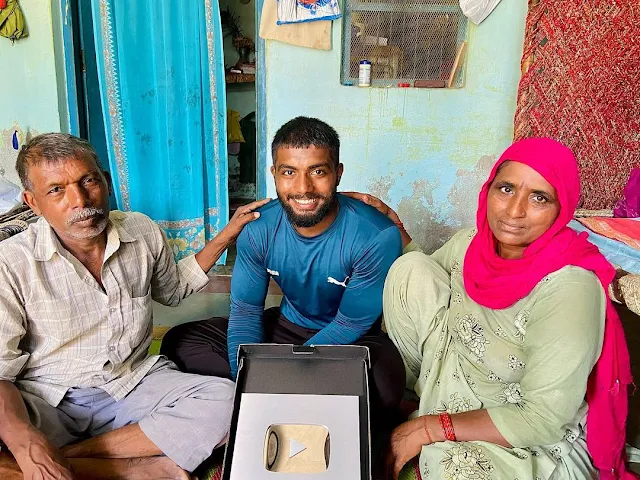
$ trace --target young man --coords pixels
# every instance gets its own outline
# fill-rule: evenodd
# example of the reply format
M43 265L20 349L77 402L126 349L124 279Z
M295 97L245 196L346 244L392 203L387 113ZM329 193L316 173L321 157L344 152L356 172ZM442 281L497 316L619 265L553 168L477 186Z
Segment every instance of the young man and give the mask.
M95 150L84 140L65 134L46 134L33 138L19 153L16 167L25 189L24 199L41 219L24 232L2 242L0 249L0 440L13 456L0 452L0 479L9 479L146 478L189 479L188 471L192 471L226 438L232 407L233 385L229 380L183 373L163 357L147 355L152 335L152 298L171 307L208 283L206 272L247 223L257 217L251 210L264 202L242 207L226 228L199 252L176 263L160 228L142 213L109 212L109 186L99 166Z
M298 117L283 125L275 135L272 145L273 165L271 169L279 198L260 209L261 218L247 226L238 238L236 259L231 284L231 312L229 320L216 318L174 327L164 338L162 352L175 361L180 368L190 372L235 378L237 371L237 351L240 344L261 342L314 345L355 344L369 346L372 363L371 401L373 412L397 407L403 393L405 373L401 357L386 335L380 331L378 321L382 312L382 292L387 271L401 252L400 232L393 222L371 206L336 193L344 169L339 160L339 137L333 128L318 119ZM270 278L279 285L283 293L281 306L263 312Z

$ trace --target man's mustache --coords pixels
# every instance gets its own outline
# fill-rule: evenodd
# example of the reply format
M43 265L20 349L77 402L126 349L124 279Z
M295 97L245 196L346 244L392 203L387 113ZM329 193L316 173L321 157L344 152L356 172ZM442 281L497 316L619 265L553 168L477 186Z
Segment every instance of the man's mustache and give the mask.
M67 220L67 224L71 225L71 224L88 219L94 217L104 217L104 209L92 207L86 207L76 212L70 217Z

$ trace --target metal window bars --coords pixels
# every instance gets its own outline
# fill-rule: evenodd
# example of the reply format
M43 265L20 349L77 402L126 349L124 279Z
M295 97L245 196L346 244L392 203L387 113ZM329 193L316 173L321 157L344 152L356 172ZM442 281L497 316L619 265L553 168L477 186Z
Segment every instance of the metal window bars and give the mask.
M372 87L413 86L415 81L420 81L428 86L461 87L464 79L464 55L467 33L467 19L461 11L458 0L344 0L341 83L357 85L359 62L364 59L371 62L371 83Z

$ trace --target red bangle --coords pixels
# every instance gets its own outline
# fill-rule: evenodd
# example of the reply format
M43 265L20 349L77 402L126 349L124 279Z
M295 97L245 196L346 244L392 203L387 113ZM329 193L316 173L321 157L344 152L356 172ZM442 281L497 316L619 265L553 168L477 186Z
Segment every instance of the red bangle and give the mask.
M438 416L443 433L446 440L455 442L457 441L451 418L448 413L444 412L439 414Z

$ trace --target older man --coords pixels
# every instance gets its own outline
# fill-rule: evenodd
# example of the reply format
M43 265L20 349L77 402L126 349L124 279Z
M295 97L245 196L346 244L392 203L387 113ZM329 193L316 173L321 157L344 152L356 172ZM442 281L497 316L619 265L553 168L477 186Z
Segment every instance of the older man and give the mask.
M227 379L178 372L174 364L159 356L148 356L152 330L151 298L171 307L207 284L206 273L247 223L258 216L253 210L265 202L256 202L240 209L226 228L199 253L176 263L159 227L141 213L108 212L109 187L93 148L85 141L66 134L45 134L32 139L19 153L16 166L25 190L23 199L42 218L23 233L3 242L0 251L0 438L13 456L0 453L0 477L34 479L109 478L189 478L188 472L193 470L226 438L232 405L233 383Z

